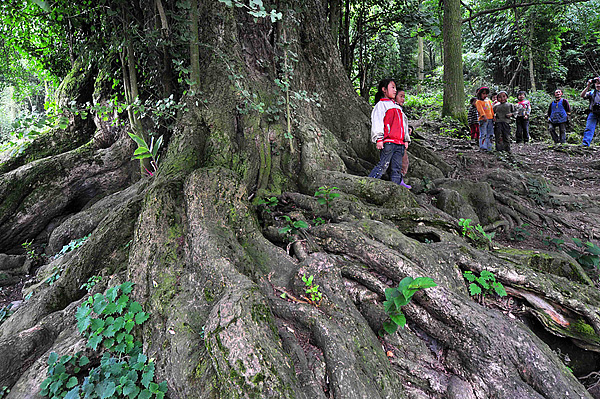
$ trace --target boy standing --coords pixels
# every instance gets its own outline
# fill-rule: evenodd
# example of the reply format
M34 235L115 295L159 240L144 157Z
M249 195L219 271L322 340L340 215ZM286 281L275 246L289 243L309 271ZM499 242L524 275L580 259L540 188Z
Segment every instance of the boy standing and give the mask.
M498 94L498 103L493 107L495 118L495 126L494 131L496 142L496 150L510 152L510 126L511 118L514 114L516 109L515 105L507 102L508 96L505 91L500 91Z
M516 143L529 143L529 116L531 112L531 106L530 102L526 98L526 91L518 91L518 102L516 105Z
M470 106L468 110L468 124L470 128L471 138L474 143L477 143L479 139L479 124L478 120L479 116L477 109L475 105L477 98L473 96L470 101Z

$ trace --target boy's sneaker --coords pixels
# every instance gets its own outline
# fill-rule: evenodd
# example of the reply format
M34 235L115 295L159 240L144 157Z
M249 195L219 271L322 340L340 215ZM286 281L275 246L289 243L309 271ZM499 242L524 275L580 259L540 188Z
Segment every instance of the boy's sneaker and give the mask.
M413 186L407 185L404 181L403 179L399 184L400 185L408 189L411 189L412 187Z

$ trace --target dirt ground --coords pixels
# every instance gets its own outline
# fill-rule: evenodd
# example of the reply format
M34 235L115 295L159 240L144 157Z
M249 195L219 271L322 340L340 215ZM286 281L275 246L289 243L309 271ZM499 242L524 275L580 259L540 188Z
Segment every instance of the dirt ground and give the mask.
M519 228L527 232L519 235L512 231L497 231L495 239L499 244L520 248L548 249L548 238L560 238L571 244L570 238L575 237L599 245L600 235L600 150L597 146L585 147L570 144L556 145L541 141L524 144L511 143L511 152L482 152L477 144L468 139L447 137L434 134L421 134L424 143L432 148L438 155L455 168L452 178L476 181L485 181L489 172L493 170L504 171L520 177L523 185L533 195L522 200L531 207L550 216L559 226L545 226L528 222ZM546 191L546 198L538 198L534 195L537 189L542 194ZM538 182L546 183L543 187L531 185Z

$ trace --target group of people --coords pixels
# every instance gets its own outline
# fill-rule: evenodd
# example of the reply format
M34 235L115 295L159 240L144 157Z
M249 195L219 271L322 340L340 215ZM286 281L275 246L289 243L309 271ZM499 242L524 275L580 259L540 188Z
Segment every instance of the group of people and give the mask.
M518 92L516 104L507 103L508 95L504 90L497 93L492 93L491 99L487 99L491 91L486 87L482 87L477 90L476 97L471 98L468 114L468 123L470 127L471 139L479 142L479 146L482 151L492 151L492 142L495 137L496 150L510 152L510 123L513 116L516 121L516 143L526 143L530 141L529 128L529 119L531 112L531 104L526 98L526 93L522 91ZM554 100L549 104L547 113L549 133L555 144L566 144L566 128L571 111L569 103L563 96L562 90L558 89L554 93ZM581 146L590 146L600 114L600 77L588 80L586 88L580 93L582 98L589 100L589 112Z
M480 149L487 152L492 151L493 141L495 137L496 150L510 152L510 126L511 118L515 117L516 121L516 143L526 143L530 141L529 130L529 118L531 111L531 104L526 98L526 94L523 90L518 93L518 101L516 104L508 103L508 95L506 91L502 91L492 94L492 100L488 98L490 91L488 87L482 87L477 90L477 97L473 97L470 101L470 107L468 113L468 123L470 127L471 137L472 140L478 140Z
M372 124L371 139L380 152L380 160L370 173L368 177L379 178L390 168L390 180L407 188L412 188L405 183L403 177L408 169L408 158L406 150L410 141L410 130L408 119L402 108L405 101L405 92L398 89L393 79L384 79L379 83L375 99L375 105L371 115ZM468 121L472 139L477 141L481 151L491 152L495 137L496 150L510 152L510 123L514 117L516 121L516 143L528 143L530 139L529 130L529 120L531 112L531 103L527 100L525 91L518 91L516 104L508 103L508 93L504 91L492 94L492 99L488 98L490 91L488 87L482 87L477 90L476 96L471 99L468 114ZM549 105L547 115L550 135L555 143L566 143L566 127L571 109L561 90L557 89L554 93L555 98ZM600 77L588 80L586 88L581 92L581 97L589 100L589 113L581 146L590 146L600 115Z

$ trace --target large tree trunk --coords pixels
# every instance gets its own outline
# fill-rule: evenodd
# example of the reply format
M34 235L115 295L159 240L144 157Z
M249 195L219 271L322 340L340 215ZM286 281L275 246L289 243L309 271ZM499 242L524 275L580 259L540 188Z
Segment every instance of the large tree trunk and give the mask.
M90 213L109 208L107 216L91 218L95 227L89 240L70 257L59 258L45 268L60 266L64 271L55 285L38 284L31 299L0 326L0 354L0 386L13 387L7 398L34 397L44 376L49 351L75 352L82 344L74 330L73 311L85 293L78 287L95 273L136 282L134 295L152 316L139 333L148 356L155 359L157 380L168 382L168 398L512 398L591 398L588 393L552 350L523 323L469 298L461 271L489 269L562 337L570 337L591 350L599 351L596 332L600 331L600 295L587 279L562 277L523 266L527 257L475 249L456 233L459 226L455 217L426 205L411 192L390 182L365 177L378 157L369 139L370 107L353 91L329 32L322 1L279 2L284 19L279 27L213 0L200 2L201 76L196 97L189 97L156 176L94 208L91 194L83 204ZM15 176L42 166L38 163L22 167L0 178L1 231L11 227L17 233L2 236L2 249L7 252L51 225L58 214L36 214L42 193L23 189L17 198L12 195ZM416 139L410 154L414 176L436 181L438 192L453 192L470 200L482 224L496 223L499 215L493 190L487 182L469 185L447 178L452 169ZM382 304L385 289L407 276L431 276L439 286L418 293L404 311L408 319L408 327L392 335L378 336L386 317ZM285 26L287 46L296 56L290 88L316 97L291 96L293 116L290 138L285 123L257 110L255 99L282 99L285 93L273 82L281 68L281 26ZM113 186L100 183L96 168L104 151L127 162L131 152L121 155L125 142L119 141L108 150L92 150L78 163L67 154L58 173L47 176L49 185L80 189L75 173L90 164L94 185L107 194ZM286 235L281 232L285 216L308 221L321 217L326 223ZM302 277L312 275L324 297L319 306L308 303ZM321 186L337 187L342 196L326 207L312 195ZM253 197L278 194L278 205L270 211L251 204ZM588 335L554 322L548 314L568 314L573 325L583 326ZM107 159L107 169L124 169ZM69 231L67 227L57 228L61 237ZM303 13L290 12L301 6Z
M444 88L442 114L444 116L451 116L465 123L466 125L466 116L464 100L464 84L462 54L462 48L461 25L462 22L460 4L460 0L444 0L443 32Z

